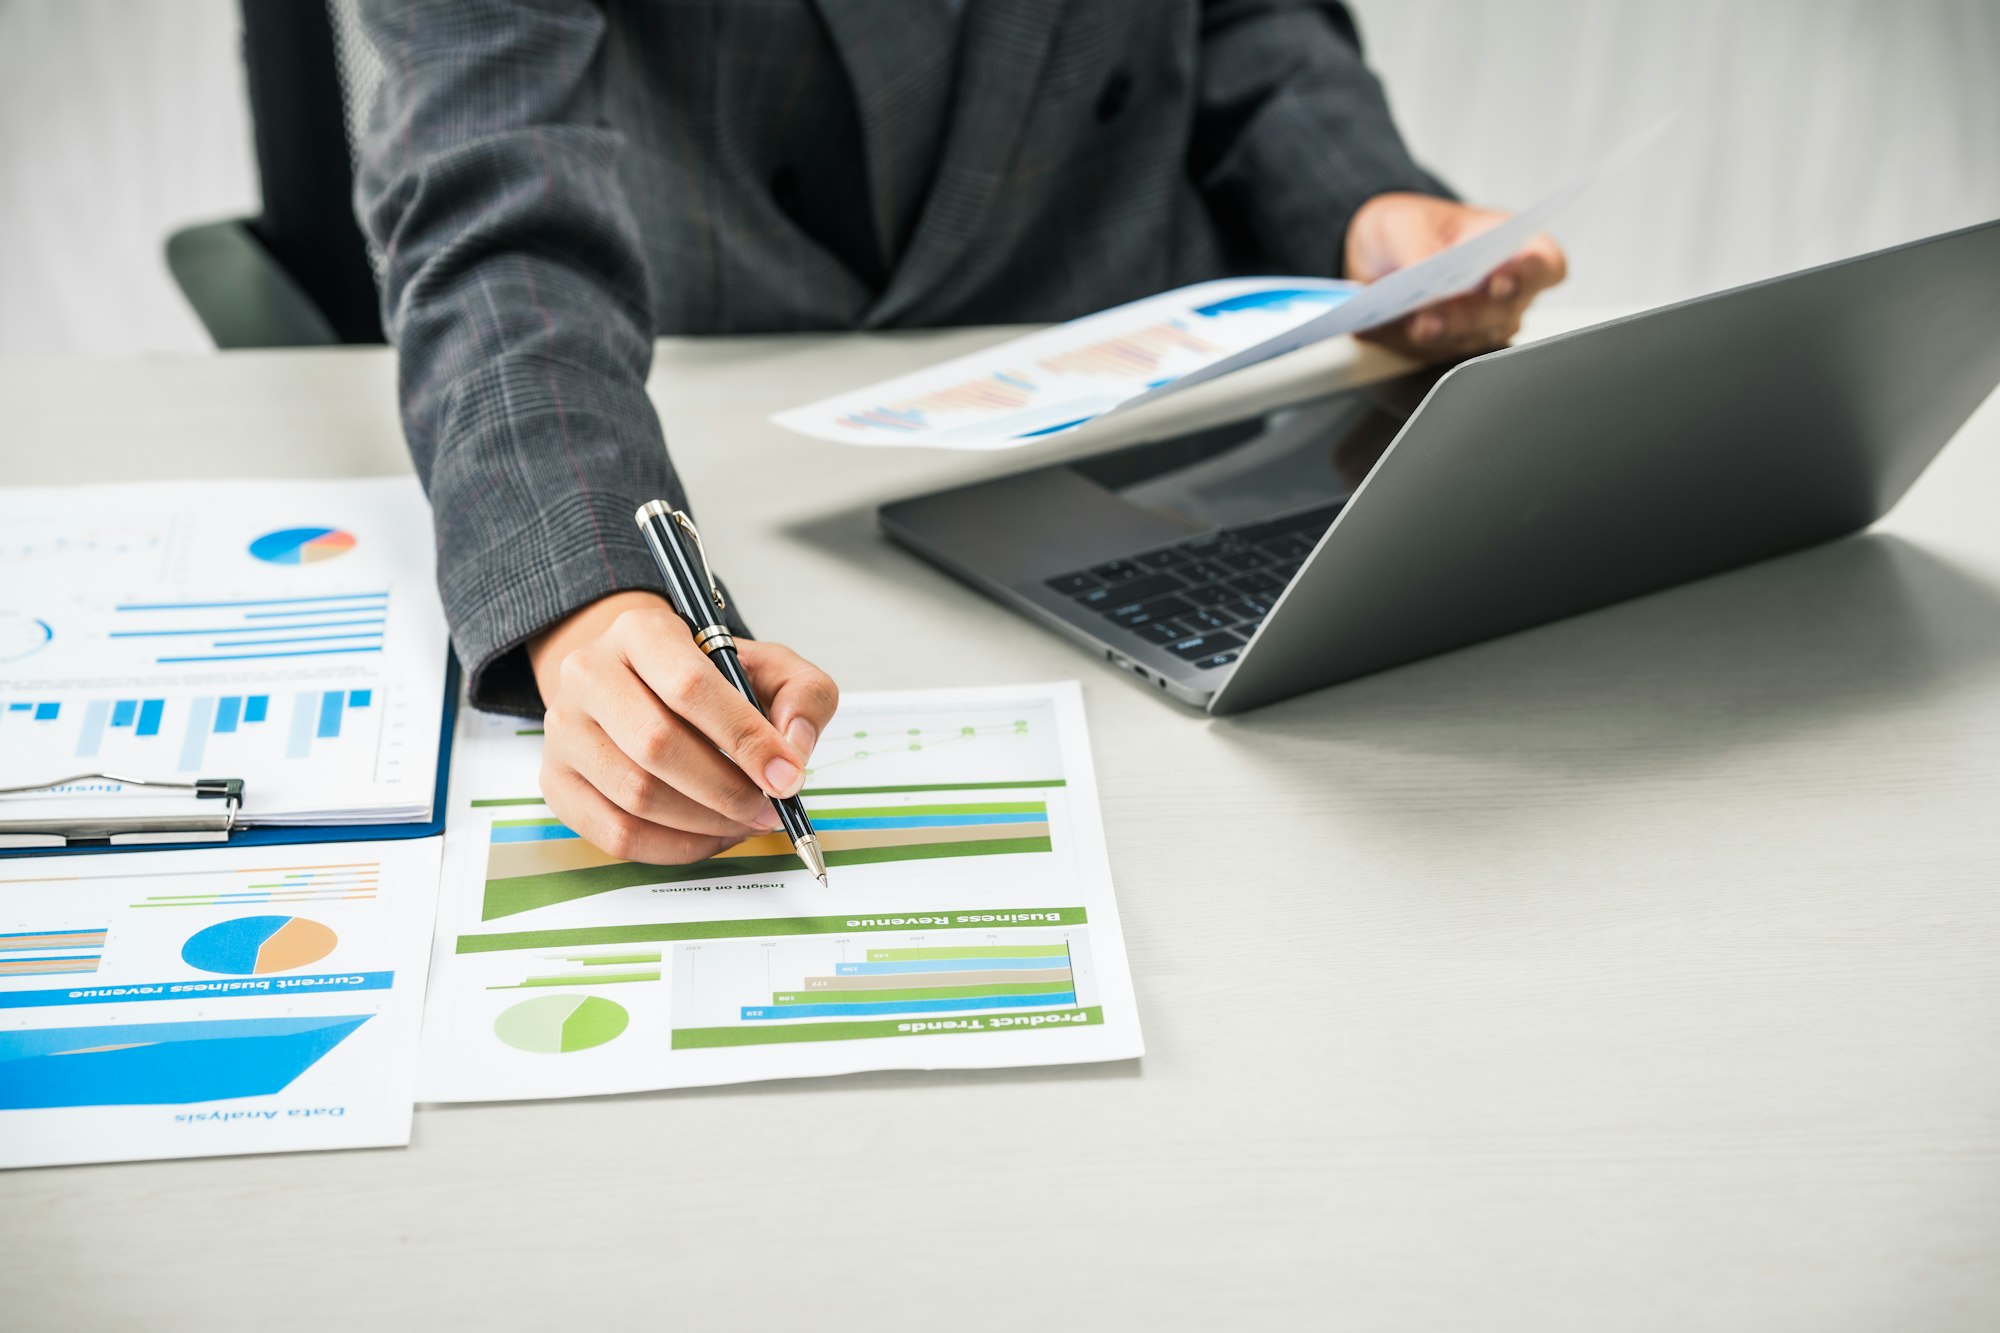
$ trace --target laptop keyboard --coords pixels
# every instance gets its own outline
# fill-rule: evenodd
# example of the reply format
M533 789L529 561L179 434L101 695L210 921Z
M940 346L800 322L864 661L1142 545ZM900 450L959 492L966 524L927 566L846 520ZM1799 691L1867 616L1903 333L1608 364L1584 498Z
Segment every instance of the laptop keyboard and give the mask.
M1338 504L1276 519L1228 529L1047 579L1045 584L1145 642L1160 645L1203 670L1231 664L1338 512Z

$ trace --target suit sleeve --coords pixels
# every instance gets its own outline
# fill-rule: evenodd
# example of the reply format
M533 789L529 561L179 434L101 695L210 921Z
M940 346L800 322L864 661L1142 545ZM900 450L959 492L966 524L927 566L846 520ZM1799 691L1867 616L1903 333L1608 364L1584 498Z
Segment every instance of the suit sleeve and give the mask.
M521 644L566 614L612 591L661 585L631 516L640 502L660 496L683 503L644 384L651 362L653 318L638 228L619 181L620 135L599 115L597 75L605 18L584 0L549 2L364 0L363 27L387 71L359 153L355 207L380 256L385 326L398 351L402 425L435 516L440 590L475 705L533 716L542 708Z
M1363 202L1377 194L1401 190L1453 198L1449 188L1413 160L1394 123L1381 84L1363 61L1359 36L1346 7L1332 0L1207 0L1202 11L1199 99L1190 155L1191 170L1236 260L1265 271L1339 277L1347 225Z

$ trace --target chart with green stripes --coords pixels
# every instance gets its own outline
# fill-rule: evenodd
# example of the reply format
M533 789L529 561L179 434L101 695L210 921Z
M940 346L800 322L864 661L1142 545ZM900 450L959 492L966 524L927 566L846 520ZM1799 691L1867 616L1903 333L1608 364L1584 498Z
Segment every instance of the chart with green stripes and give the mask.
M682 942L674 946L673 1045L681 1050L948 1034L1011 1033L1041 1025L1086 1026L1103 1022L1084 911L1072 908L1057 915L1073 924L1044 929L1005 928L969 931L844 931L832 934L801 930L771 936Z
M813 754L804 795L831 870L824 889L803 869L781 835L753 838L697 864L664 867L612 858L565 824L535 790L543 737L507 719L466 718L457 739L442 912L426 1023L423 1098L442 1101L585 1095L883 1068L963 1067L1128 1058L1141 1048L1076 685L849 696Z
M1067 787L1056 714L1046 700L931 707L851 708L835 719L813 756L803 797L831 870L967 858L1032 857L1052 851L1049 796ZM624 862L594 847L553 813L538 794L515 793L474 797L465 824L485 830L480 918L493 922L624 890L675 884L804 876L804 869L782 832L749 839L706 861L667 867ZM536 750L540 741L511 726L491 728L493 744Z
M531 813L493 820L488 829L482 915L487 921L506 918L543 907L636 886L805 872L782 832L751 838L706 861L667 867L621 861L598 850L537 803ZM933 796L996 794L971 791L927 793L875 793L869 804L855 804L869 798L808 793L805 800L830 869L841 869L892 862L1036 854L1052 850L1046 800L933 800Z

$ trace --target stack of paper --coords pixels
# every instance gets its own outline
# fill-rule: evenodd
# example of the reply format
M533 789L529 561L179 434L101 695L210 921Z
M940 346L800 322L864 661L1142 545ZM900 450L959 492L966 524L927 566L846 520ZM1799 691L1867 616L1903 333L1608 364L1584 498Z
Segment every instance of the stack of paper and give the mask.
M537 794L540 730L514 720L461 712L447 838L22 858L0 862L0 1166L407 1144L417 1094L440 1100L558 1097L880 1069L994 1067L1136 1058L1143 1048L1098 812L1078 686L1069 684L851 696L814 754L805 797L828 855L834 886L821 889L778 836L752 839L705 863L667 867L618 862L565 828ZM440 843L450 865L439 897Z
M0 491L0 788L98 772L154 781L228 776L245 780L245 818L264 825L424 820L431 817L445 698L447 635L434 584L430 515L415 480L190 482ZM0 818L44 819L155 810L162 799L117 782L87 782L31 799L0 798Z

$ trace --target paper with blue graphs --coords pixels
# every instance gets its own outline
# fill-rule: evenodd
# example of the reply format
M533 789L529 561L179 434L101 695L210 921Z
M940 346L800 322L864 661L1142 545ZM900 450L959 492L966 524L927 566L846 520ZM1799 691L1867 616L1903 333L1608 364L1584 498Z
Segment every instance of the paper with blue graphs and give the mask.
M270 482L195 481L0 491L0 788L98 771L154 781L233 776L246 782L246 814L260 824L427 820L433 799L443 709L447 635L434 583L430 511L414 479ZM36 798L0 797L0 817L13 819L150 810L175 801L117 783L90 782Z
M439 839L290 847L247 847L20 858L0 862L0 1167L396 1145L409 1142L420 1022L437 881Z
M1097 313L905 376L775 415L772 421L798 433L844 443L978 449L1007 448L1070 432L1154 390L1168 387L1226 359L1248 354L1338 308L1363 289L1353 283L1307 278L1243 278L1201 283Z

